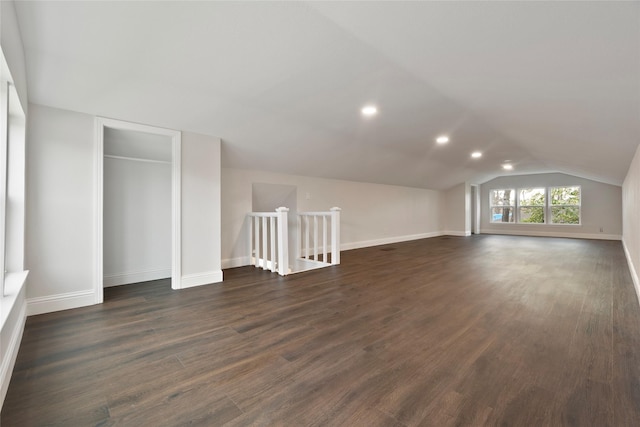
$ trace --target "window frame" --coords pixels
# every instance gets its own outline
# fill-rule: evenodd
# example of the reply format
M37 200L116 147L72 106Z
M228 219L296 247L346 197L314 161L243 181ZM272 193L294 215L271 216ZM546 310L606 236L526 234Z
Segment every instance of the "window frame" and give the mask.
M490 224L513 224L517 223L517 198L518 200L517 193L518 189L514 188L497 188L489 190L489 204ZM498 191L506 191L510 190L514 192L514 203L507 205L493 205L493 192ZM493 216L493 208L504 208L506 207L514 209L512 215L513 221L504 222L502 221L494 221Z
M26 138L26 116L3 53L0 48L0 299L3 305L12 304L25 283L28 271L24 270L25 226ZM0 316L2 325L6 319L5 312Z
M524 187L513 187L491 188L488 193L489 201L489 224L496 224L529 225L538 226L544 225L551 226L566 226L571 227L582 226L582 185L561 185L537 186L536 185ZM574 187L579 189L579 204L556 205L552 205L552 189L563 188L572 188ZM578 223L574 224L570 223L556 223L552 222L552 207L578 207ZM530 189L544 189L545 193L545 205L522 205L520 202L520 191ZM522 222L520 211L524 207L543 207L544 223L528 222ZM515 192L515 196L514 205L493 205L493 193L496 191L505 191L510 190ZM509 207L514 209L514 220L510 222L496 221L493 220L493 208Z
M548 211L549 225L560 226L578 226L582 225L582 185L556 185L558 186L549 187L547 203ZM552 190L559 188L574 188L572 187L578 188L579 194L579 204L570 204L552 205ZM553 222L553 217L552 208L556 207L578 207L578 224L566 223L557 223Z
M535 187L517 188L517 198L516 202L517 208L517 219L516 223L521 224L546 224L548 216L547 211L548 200L547 198L549 193L547 187L538 187L540 186ZM523 190L543 190L543 198L544 200L542 205L526 205L521 203L521 196ZM543 214L543 222L528 222L522 221L522 216L521 212L522 208L542 208Z

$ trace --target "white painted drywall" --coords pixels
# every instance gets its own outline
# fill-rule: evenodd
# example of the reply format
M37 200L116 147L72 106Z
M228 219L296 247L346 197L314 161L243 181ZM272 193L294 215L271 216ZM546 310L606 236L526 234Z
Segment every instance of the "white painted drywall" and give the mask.
M182 132L182 261L183 287L222 281L221 258L221 159L220 155L221 143L219 138L187 132Z
M622 234L622 216L621 212L622 200L621 187L559 173L519 175L501 177L487 182L481 185L481 233L532 235L585 238L620 239ZM520 224L514 224L490 223L489 204L490 190L504 188L523 188L561 186L570 186L579 184L582 188L581 225Z
M16 14L14 1L0 1L0 44L8 66L23 109L26 115L28 112L28 98L26 68L24 49Z
M252 212L273 212L279 207L283 206L290 209L289 214L297 212L297 188L291 185L287 185L264 183L252 183Z
M470 186L464 183L462 183L447 190L443 191L443 203L441 207L441 213L443 224L445 234L459 236L465 236L470 234Z
M31 104L29 109L27 143L27 182L26 249L25 258L26 268L31 271L27 283L27 298L33 298L73 293L91 290L93 281L94 249L93 222L94 214L93 193L94 153L94 118L89 115Z
M105 157L104 162L103 222L104 230L103 239L104 249L103 258L104 286L112 286L171 277L172 235L171 231L172 205L172 169L170 163L149 162ZM166 141L161 142L171 148L171 139L165 136ZM105 138L105 153L110 140Z
M267 183L297 186L297 211L325 211L334 206L342 207L341 218L341 237L342 249L349 249L437 235L441 234L440 209L441 195L439 191L300 176L230 168L222 168L222 236L223 264L225 268L248 264L246 214L252 210L252 184L257 183Z
M631 163L622 187L623 232L623 242L638 298L640 299L640 281L638 276L640 272L640 146L639 146Z
M95 170L94 116L32 104L29 111L27 145L27 234L26 263L31 272L28 282L28 309L30 313L44 312L93 304L93 269L95 252L93 231L94 207L93 181ZM184 132L182 136L182 286L211 283L222 276L220 264L220 142L218 138Z

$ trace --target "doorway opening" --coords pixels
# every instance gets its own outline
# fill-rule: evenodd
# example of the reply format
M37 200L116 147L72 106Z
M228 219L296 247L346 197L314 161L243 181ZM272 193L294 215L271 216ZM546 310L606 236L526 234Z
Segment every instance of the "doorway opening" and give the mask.
M479 186L472 184L471 187L471 234L480 234L480 212L481 208L480 203L480 195Z
M180 250L181 234L180 219L181 133L177 131L103 118L96 118L95 234L96 256L94 278L95 303L103 303L105 287L171 277L171 289L181 289L181 265Z

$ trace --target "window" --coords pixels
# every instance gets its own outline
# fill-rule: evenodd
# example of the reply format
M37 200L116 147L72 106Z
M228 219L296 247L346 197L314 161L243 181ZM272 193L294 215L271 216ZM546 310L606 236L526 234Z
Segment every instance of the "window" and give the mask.
M490 209L491 211L491 222L496 223L513 223L515 220L515 195L516 193L514 189L499 189L491 191Z
M7 127L8 117L8 90L9 86L4 73L0 73L0 152L0 274L1 295L5 296L5 279L6 267L5 262L6 258L5 254L6 248L6 213L7 191L8 155Z
M552 224L581 224L581 186L571 186L569 187L552 187L550 190L550 216Z
M26 124L25 115L3 54L0 49L0 298L15 295L23 284L26 277L24 269L25 189L25 132Z
M518 207L518 222L525 223L545 223L545 207L546 203L545 196L545 188L528 188L519 190Z
M539 187L512 189L494 189L490 191L490 223L546 224L569 225L581 225L581 186L559 186L550 188Z

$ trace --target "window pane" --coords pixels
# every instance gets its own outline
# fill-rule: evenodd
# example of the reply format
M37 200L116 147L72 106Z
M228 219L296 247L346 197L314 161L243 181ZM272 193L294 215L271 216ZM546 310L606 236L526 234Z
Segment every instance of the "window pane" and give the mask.
M570 187L556 187L550 189L551 193L551 205L580 205L581 194L581 190L579 186L574 186Z
M544 216L544 206L536 206L534 207L524 207L520 208L520 222L527 223L545 223Z
M580 224L580 207L572 206L551 206L551 222L555 224Z
M491 222L499 222L514 223L514 217L513 213L515 208L507 207L492 207L491 210Z
M545 206L545 188L532 188L530 189L521 189L519 193L519 197L520 205L527 206Z
M491 206L515 206L515 190L511 189L501 189L499 190L492 190L491 195Z

